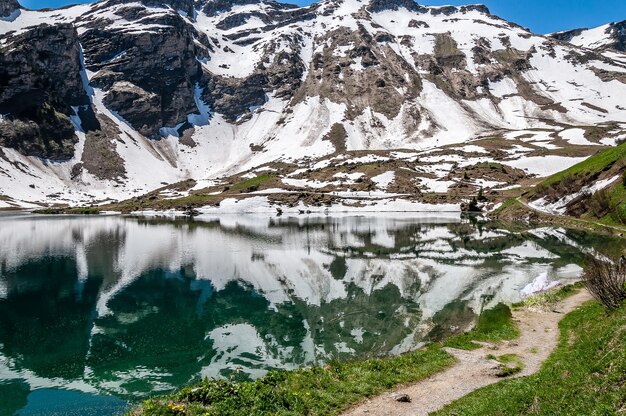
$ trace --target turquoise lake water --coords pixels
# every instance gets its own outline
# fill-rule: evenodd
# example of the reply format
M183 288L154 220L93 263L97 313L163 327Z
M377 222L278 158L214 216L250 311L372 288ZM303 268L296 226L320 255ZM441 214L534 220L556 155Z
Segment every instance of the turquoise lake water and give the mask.
M79 217L57 216L0 215L0 415L109 415L122 413L128 406L153 394L165 393L203 377L255 378L274 368L290 369L337 359L350 359L401 353L469 328L483 309L519 300L521 290L544 272L552 282L577 280L586 257L599 252L618 252L624 248L619 240L578 232L545 228L520 234L453 217L367 216L274 218L259 216L226 216L196 220L147 219L116 216Z

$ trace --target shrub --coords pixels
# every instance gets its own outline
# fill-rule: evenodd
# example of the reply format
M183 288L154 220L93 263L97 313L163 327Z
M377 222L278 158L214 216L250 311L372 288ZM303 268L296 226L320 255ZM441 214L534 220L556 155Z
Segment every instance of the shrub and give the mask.
M482 211L480 207L476 198L477 197L473 197L470 201L468 207L468 212L480 212Z
M595 216L598 218L602 217L611 210L611 200L610 195L607 189L601 189L593 194L590 200L590 207L593 214Z
M586 286L590 293L601 303L607 308L612 310L617 309L621 306L623 301L626 300L626 258L623 257L615 263L592 259L586 268L583 278Z
M478 194L477 200L481 202L483 202L487 201L487 199L484 195L484 193L483 188L480 188Z

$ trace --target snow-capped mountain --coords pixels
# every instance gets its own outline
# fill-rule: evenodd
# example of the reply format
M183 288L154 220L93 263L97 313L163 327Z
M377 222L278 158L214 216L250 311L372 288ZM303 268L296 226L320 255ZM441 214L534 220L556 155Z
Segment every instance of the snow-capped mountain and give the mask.
M625 21L615 22L590 29L576 29L552 34L551 36L557 39L568 42L574 45L590 49L599 50L616 50L622 52L626 52L626 19Z
M436 149L487 137L518 131L517 139L544 129L549 136L569 127L604 124L621 129L626 121L626 57L616 50L609 57L551 37L540 36L491 14L485 6L426 7L409 0L324 0L307 7L257 0L109 0L55 10L32 11L19 8L15 0L0 0L0 115L0 204L25 206L30 202L86 203L129 198L172 183L194 178L205 186L209 181L267 164L281 162L303 165L336 153L364 150ZM554 151L551 143L541 150Z

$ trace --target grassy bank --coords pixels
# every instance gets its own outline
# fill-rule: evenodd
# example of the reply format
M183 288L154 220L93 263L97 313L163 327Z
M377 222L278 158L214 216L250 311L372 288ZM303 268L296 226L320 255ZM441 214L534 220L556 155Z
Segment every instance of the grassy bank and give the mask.
M549 187L558 190L562 188L566 192L571 190L566 188L581 179L583 182L589 182L593 180L603 172L607 171L614 167L616 171L621 170L626 159L626 142L617 146L606 149L567 169L553 175L540 182L531 193L536 194L543 194Z
M527 230L539 226L562 227L568 229L576 229L606 235L624 235L626 232L626 225L618 224L611 222L609 217L602 220L587 217L579 218L563 215L553 215L530 208L516 198L513 198L508 200L499 208L490 214L490 218L497 224L503 228L521 231ZM626 203L622 204L626 209Z
M561 335L558 347L538 373L529 377L505 381L479 390L455 402L441 410L437 415L511 415L530 414L553 415L610 415L625 414L626 407L626 306L614 312L609 312L595 301L587 304L565 317L560 324Z
M510 309L504 305L483 312L475 328L467 333L455 336L442 343L436 343L424 348L401 356L377 358L362 361L332 362L325 366L291 371L274 371L259 380L241 382L222 380L208 380L167 396L146 401L141 407L131 412L132 415L293 415L333 415L365 399L392 389L397 386L419 381L441 371L454 363L454 358L442 350L444 346L471 349L476 347L472 340L495 342L504 339L513 339L520 333L513 322Z
M337 414L350 405L390 389L397 385L419 381L453 364L455 360L438 345L432 345L426 348L397 357L374 359L363 361L330 363L326 366L290 371L273 371L266 376L255 381L234 382L225 380L207 380L194 386L184 388L179 392L167 397L146 401L141 408L130 413L134 415L235 415L239 416L260 415L330 415Z
M568 214L573 215L579 218L612 226L626 227L626 142L614 147L608 148L569 168L545 179L534 188L524 195L527 199L532 200L543 197L549 200L555 200L570 194L575 190L594 184L600 179L608 179L619 176L612 184L572 202L573 205L568 208Z

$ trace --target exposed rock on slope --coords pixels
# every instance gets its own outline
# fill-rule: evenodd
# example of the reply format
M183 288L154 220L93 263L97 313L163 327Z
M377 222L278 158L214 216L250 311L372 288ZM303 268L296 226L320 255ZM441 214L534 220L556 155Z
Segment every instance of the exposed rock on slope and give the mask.
M413 0L371 0L367 10L374 13L381 12L385 10L398 10L403 8L407 10L415 12L423 9Z
M131 124L135 129L145 136L155 138L162 127L174 127L186 121L187 115L197 110L194 100L194 89L201 76L200 63L196 60L208 52L204 46L206 38L197 34L181 16L173 12L152 13L143 6L116 1L99 4L80 18L81 42L85 51L87 69L96 73L91 80L91 84L106 91L105 104ZM116 18L129 23L116 25ZM143 29L136 30L135 25Z
M81 106L89 103L81 78L80 46L75 28L69 24L60 24L55 26L41 25L29 30L24 33L6 37L0 56L0 114L5 114L0 120L0 144L5 147L16 149L26 155L61 160L70 159L74 152L74 145L78 140L75 129L69 117L75 113L71 106Z

